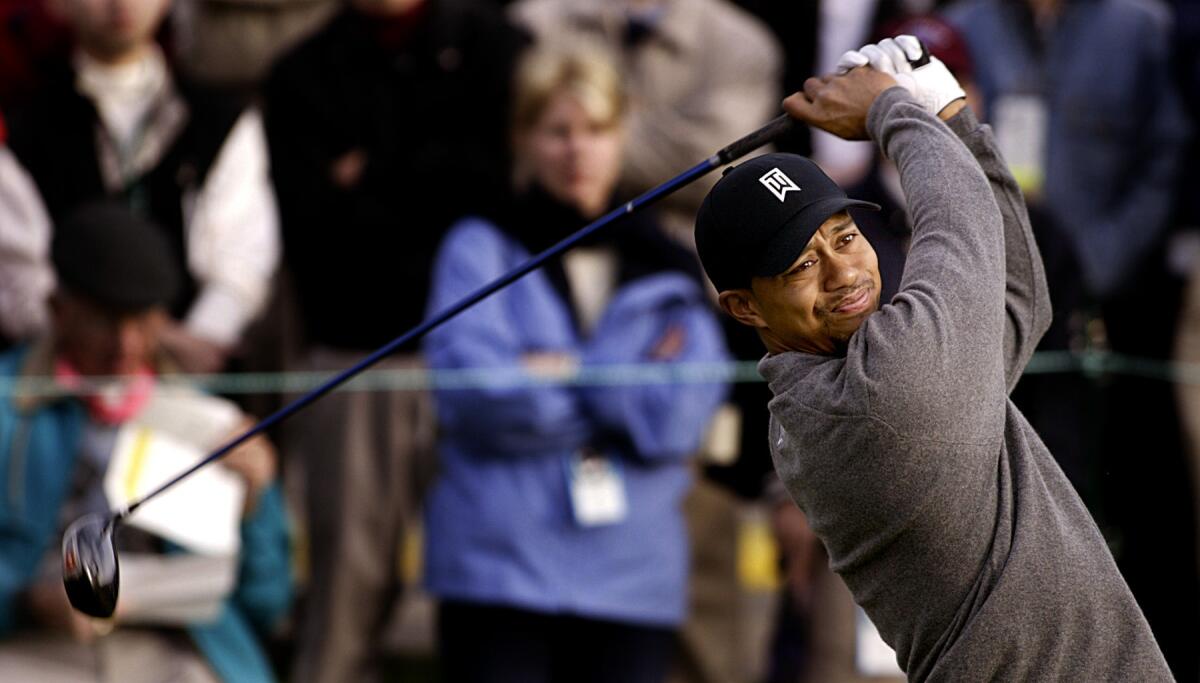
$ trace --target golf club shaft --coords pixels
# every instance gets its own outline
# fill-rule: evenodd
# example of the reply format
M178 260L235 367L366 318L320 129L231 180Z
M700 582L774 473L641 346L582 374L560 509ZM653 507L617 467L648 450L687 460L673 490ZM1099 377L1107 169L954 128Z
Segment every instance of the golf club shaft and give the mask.
M657 186L590 223L548 249L540 253L389 342L352 366L340 372L317 387L284 406L220 447L195 464L114 514L113 523L119 521L137 509L140 505L162 493L193 473L294 414L412 341L416 340L475 304L507 286L623 216L634 212L687 185L718 167L729 163L775 140L792 127L792 121L785 113L759 129L723 148L707 159L675 177Z

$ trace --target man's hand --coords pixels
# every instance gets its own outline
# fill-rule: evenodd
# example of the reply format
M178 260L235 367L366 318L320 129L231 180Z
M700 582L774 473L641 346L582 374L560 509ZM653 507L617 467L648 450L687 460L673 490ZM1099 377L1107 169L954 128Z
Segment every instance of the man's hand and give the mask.
M578 370L579 360L575 355L564 352L546 351L523 354L521 358L522 364L530 375L540 380L558 380L570 378Z
M869 67L859 67L837 76L810 77L805 83L803 91L795 93L784 100L783 105L788 114L798 120L848 140L867 140L866 119L870 108L878 95L897 84L892 76Z
M249 515L255 509L259 496L275 479L278 465L276 452L270 441L266 437L259 435L247 441L226 455L222 461L222 465L241 476L245 482L247 487L243 516ZM254 421L246 417L235 431L230 434L229 438L239 435L254 425Z
M858 50L845 52L836 67L839 74L867 65L876 70L893 76L898 84L908 90L922 107L931 113L945 119L960 110L965 93L955 78L941 61L931 56L926 64L913 68L926 52L918 38L910 35L900 35L893 39L887 38L875 44L868 44Z

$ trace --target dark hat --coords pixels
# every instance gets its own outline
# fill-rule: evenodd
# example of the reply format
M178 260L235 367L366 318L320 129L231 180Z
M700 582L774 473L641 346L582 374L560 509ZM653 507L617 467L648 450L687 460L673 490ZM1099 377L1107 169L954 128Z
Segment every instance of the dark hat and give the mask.
M777 275L790 267L803 251L814 234L829 217L850 207L880 208L877 204L851 199L811 160L795 154L774 153L759 156L727 170L703 201L697 217L695 235L700 258L706 272L718 291L747 287L752 277Z
M134 312L169 303L180 289L181 273L161 230L123 205L115 202L101 202L84 205L55 226L52 248L52 259L60 285L105 307L116 310Z

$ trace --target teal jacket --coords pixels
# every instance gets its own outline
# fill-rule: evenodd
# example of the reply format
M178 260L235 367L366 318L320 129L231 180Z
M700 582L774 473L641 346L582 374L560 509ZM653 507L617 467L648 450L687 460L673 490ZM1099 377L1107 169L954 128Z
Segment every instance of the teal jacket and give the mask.
M0 393L0 639L17 629L15 599L34 578L41 560L51 543L57 542L58 517L73 472L86 417L84 408L78 401L61 398L51 399ZM241 682L274 681L273 673L258 638L275 626L289 609L292 595L289 543L281 490L275 484L263 493L253 513L242 522L242 550L236 588L216 621L188 626L187 631L203 656L222 680ZM48 347L23 348L0 355L0 382L19 381L25 377L49 372Z

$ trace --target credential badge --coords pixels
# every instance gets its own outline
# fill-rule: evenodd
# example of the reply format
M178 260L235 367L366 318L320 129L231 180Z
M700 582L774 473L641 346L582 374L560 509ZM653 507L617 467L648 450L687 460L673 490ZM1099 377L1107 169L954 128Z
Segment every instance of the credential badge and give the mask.
M802 191L786 174L784 174L777 166L759 178L759 182L772 192L772 194L782 202L785 201L786 193L790 191Z

